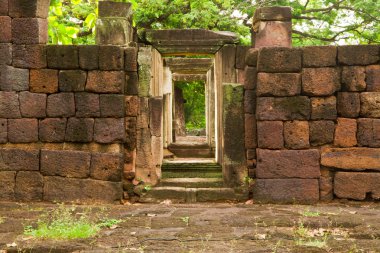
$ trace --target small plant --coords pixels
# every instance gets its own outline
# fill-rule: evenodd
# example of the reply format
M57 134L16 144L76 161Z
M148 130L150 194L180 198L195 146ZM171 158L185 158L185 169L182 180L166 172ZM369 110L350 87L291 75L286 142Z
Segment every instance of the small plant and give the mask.
M301 221L296 228L294 232L295 241L296 245L308 246L312 247L323 248L327 247L327 241L329 233L327 233L324 229L320 229L310 230L309 228L305 227L303 223Z
M305 211L301 213L302 216L307 217L316 217L320 216L320 212L316 211L305 210Z
M4 223L5 221L3 217L0 217L0 224Z
M50 212L41 216L37 223L37 227L27 226L24 229L24 234L39 238L66 239L88 238L93 236L99 232L103 227L111 227L121 222L121 220L109 219L100 219L96 217L90 218L90 208L81 213L75 213L76 207L68 207L61 204L57 208Z
M186 226L189 226L190 217L186 216L187 217L181 217L181 219L185 224L186 222Z
M151 185L148 185L144 186L145 193L146 192L147 192L151 190L152 188L152 186Z

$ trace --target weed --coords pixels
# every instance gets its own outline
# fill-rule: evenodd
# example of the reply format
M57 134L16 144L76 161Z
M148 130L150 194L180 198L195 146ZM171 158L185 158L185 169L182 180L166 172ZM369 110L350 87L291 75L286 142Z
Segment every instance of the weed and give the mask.
M189 226L189 223L190 217L186 216L187 217L181 217L181 219L185 224L186 222L186 226Z
M0 224L4 223L5 221L6 220L2 217L0 217Z
M316 211L304 210L306 211L304 211L300 214L305 217L316 217L320 216L320 212Z
M76 208L64 206L63 204L59 204L57 208L52 211L41 216L37 223L37 227L27 226L24 229L24 234L39 238L67 239L88 238L93 236L99 232L101 228L114 226L116 224L121 222L121 220L109 219L100 219L97 217L90 218L90 213L91 209L88 209L81 213L75 213Z
M144 185L144 190L147 192L151 190L152 188L152 186L150 185L146 185L145 187Z
M322 229L316 229L312 230L304 226L304 225L301 221L296 228L294 232L295 241L296 245L308 246L313 247L322 248L326 248L327 246L327 241L329 234L326 230Z

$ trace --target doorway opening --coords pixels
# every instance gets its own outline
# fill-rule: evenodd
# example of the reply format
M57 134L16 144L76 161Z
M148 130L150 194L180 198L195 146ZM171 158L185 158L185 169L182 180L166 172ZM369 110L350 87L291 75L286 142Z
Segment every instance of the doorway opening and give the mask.
M190 82L182 81L176 81L174 84L174 122L173 122L175 133L175 138L174 142L177 143L199 144L207 142L206 131L206 106L205 81L194 81Z

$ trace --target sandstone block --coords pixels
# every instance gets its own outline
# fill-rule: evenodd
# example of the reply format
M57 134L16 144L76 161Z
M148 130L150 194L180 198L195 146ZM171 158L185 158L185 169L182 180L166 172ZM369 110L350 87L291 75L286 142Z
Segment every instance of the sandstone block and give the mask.
M263 203L316 203L319 199L319 188L318 179L299 179L296 178L292 179L257 179L253 191L253 200Z
M125 94L130 95L138 95L138 88L139 78L137 72L127 72L126 75L126 80L127 78L125 85Z
M74 142L80 142L84 143L86 142L90 142L93 140L94 128L94 119L90 118L69 118L67 122L67 126L65 136L65 141Z
M371 65L366 67L366 77L367 91L369 91L380 92L380 65Z
M377 63L379 60L379 46L375 45L351 45L347 46L342 46L338 47L338 62L345 65L368 65Z
M126 137L125 148L129 150L134 150L136 147L136 134L137 128L136 130L137 122L136 117L126 117L125 120Z
M75 116L75 103L74 94L72 93L59 93L57 94L53 94L48 96L47 101L47 113L48 117L70 117Z
M33 18L12 18L12 42L15 44L46 44L48 41L48 24L47 19Z
M30 72L30 90L31 92L42 93L54 93L58 91L58 72L57 70L49 69L32 69Z
M133 30L132 26L131 21L126 18L104 18L98 19L96 26L96 37L95 39L97 44L102 45L117 45L124 46L133 40ZM111 2L114 3L116 2Z
M17 93L15 92L10 92L0 91L0 118L9 118L7 119L14 118L21 118L20 108L19 103L19 98Z
M107 181L111 181L120 182L121 180L123 161L123 157L119 154L96 153L92 155L90 171L90 176L94 179L102 180Z
M137 55L138 51L137 47L127 47L129 48L125 48L124 52L125 56L124 61L125 65L124 67L125 71L129 71L136 72L138 71L137 60Z
M236 48L236 52L235 65L237 69L243 69L247 66L246 65L245 61L246 55L248 51L251 47L249 46L237 46Z
M41 120L39 123L39 137L40 141L45 142L64 142L65 138L65 134L66 128L67 119L65 118L48 118Z
M2 57L0 59L0 64L3 65L11 65L12 63L12 44L8 43L0 43L0 55L2 55ZM1 4L1 0L0 0L0 4ZM0 8L1 10L1 5Z
M363 173L341 172L337 172L334 178L334 193L337 197L358 200L364 200L368 196L376 200L380 199L380 173Z
M380 153L380 149L376 148L326 148L322 150L321 157L321 163L323 166L336 168L341 169L357 171L372 170L380 171L380 159L379 155Z
M125 127L124 118L97 118L99 119L95 119L94 132L94 140L99 143L108 143L121 142L125 142L126 137L125 134Z
M300 72L302 65L302 51L296 48L276 47L268 47L266 48L260 48L258 56L258 63L257 67L259 72Z
M357 136L359 144L359 145L363 146L376 147L380 147L380 119L375 119L359 118L358 121L358 129Z
M28 119L22 118L24 119L9 119L8 122L8 138L9 142L14 143L26 143L37 142L38 140L38 120L36 119Z
M337 47L333 46L307 46L309 47L304 47L302 48L303 54L303 66L306 67L331 67L336 66Z
M334 135L335 125L333 121L322 120L320 121L313 121L309 122L310 132L310 142L312 146L317 146L332 143L334 139Z
M81 69L88 70L95 70L99 68L99 46L95 45L86 45L84 46L80 46L78 47L79 53L79 64Z
M268 97L263 97L257 98L257 107L256 111L257 119L262 120L304 120L310 118L310 99L305 96L295 96L293 97L276 98Z
M8 0L0 0L0 16L8 16L9 6Z
M137 116L137 115L139 111L139 98L136 96L125 96L125 116Z
M46 117L46 103L47 95L45 94L31 93L26 91L24 92L20 92L19 94L20 108L22 117L29 118L41 118Z
M257 85L257 68L248 66L246 66L245 69L244 87L245 90L252 90L256 89Z
M82 92L84 93L75 93L76 118L77 117L100 117L100 107L99 96L98 94L90 93Z
M85 90L100 93L123 93L125 81L126 77L125 78L125 73L122 71L89 71Z
M0 66L0 90L7 91L21 91L28 90L29 88L29 70L25 69L15 68L11 66L10 66L2 65L4 66Z
M283 122L281 121L258 121L257 124L257 137L258 147L261 148L276 149L280 149L284 147L283 128Z
M257 178L319 178L320 174L319 157L320 159L319 151L314 149L306 150L273 150L257 149L257 163L256 174Z
M11 0L13 1L9 1L9 15L14 18L25 17L30 17L47 18L48 16L50 1L48 0L32 0L34 1L26 0Z
M17 173L15 184L15 194L16 200L23 201L41 201L43 196L43 184L44 186L43 177L39 172L23 171L21 171Z
M307 148L310 146L309 141L309 125L307 121L286 121L284 124L284 135L285 147L292 149L300 149Z
M321 176L319 180L320 196L320 200L325 201L329 201L333 199L334 198L333 193L333 174L329 169L325 168L321 168Z
M360 94L361 106L361 108L360 115L364 117L373 118L380 118L380 92L364 92Z
M292 96L299 95L301 91L301 75L297 73L258 73L257 78L257 96Z
M7 143L8 141L8 140L7 119L0 119L0 143Z
M302 92L307 95L318 96L328 96L339 90L341 85L340 82L340 75L339 71L335 68L304 68L302 75Z
M247 113L253 114L255 113L256 103L256 91L254 90L245 90L244 93L244 112Z
M247 159L250 160L256 159L256 149L247 149Z
M48 66L49 68L58 69L78 69L79 67L79 57L78 48L77 46L67 45L51 45L47 46L47 56Z
M292 45L291 37L292 23L289 21L261 21L255 24L257 28L258 32L253 34L253 40L255 48L270 47L286 47L290 48Z
M13 66L21 68L30 68L35 69L46 68L47 66L46 53L46 49L45 45L41 45L38 44L34 45L13 45Z
M2 187L0 189L0 200L5 201L13 200L15 199L14 192L15 186L15 182L16 172L12 171L0 171L0 183Z
M0 27L2 27L2 29L0 35L0 43L7 43L12 41L12 20L10 17L6 16L0 16Z
M108 46L99 46L99 69L104 70L123 70L124 68L124 49L118 46L110 46L106 45Z
M131 13L131 3L113 2L109 2L106 1L99 3L99 17L122 17L126 18L130 17Z
M123 191L122 190L122 183L99 181L101 180L81 179L68 178L56 177L49 177L44 178L45 181L44 186L44 201L77 201L80 203L113 203L121 200Z
M0 154L2 158L0 161L0 171L39 171L39 150L25 150L13 148L7 148L5 149L0 149Z
M366 88L366 81L365 83L366 76L365 71L365 67L357 66L349 66L347 67L343 67L342 74L342 79L343 89L347 91L364 91Z
M311 119L315 120L318 119L324 119L328 120L329 119L333 120L337 118L337 112L336 97L334 96L329 96L331 97L315 98L311 98Z
M253 67L257 67L258 57L259 50L256 48L250 48L247 52L245 57L245 61L246 65Z
M100 97L100 113L101 117L111 117L120 118L125 116L125 100L124 95L110 94L101 94Z
M84 91L87 77L87 72L80 70L62 70L64 71L59 71L59 90L62 91L66 92L75 91Z
M355 92L338 92L337 99L337 111L338 115L342 117L353 118L358 117L360 112L360 97L359 93Z
M357 123L355 119L340 118L339 117L337 121L338 123L335 130L334 146L345 147L351 147L356 145L357 143L356 133L357 131Z
M257 128L256 123L256 119L254 114L245 114L245 148L248 149L253 149L257 147L257 133L256 135Z
M41 150L41 173L45 176L57 176L73 178L86 178L89 176L89 172L91 156L88 152L77 151L57 150Z
M149 120L150 118L149 126L151 131L151 135L154 136L159 137L161 136L162 128L163 102L162 97L152 97L154 98L149 98L149 107L150 111Z

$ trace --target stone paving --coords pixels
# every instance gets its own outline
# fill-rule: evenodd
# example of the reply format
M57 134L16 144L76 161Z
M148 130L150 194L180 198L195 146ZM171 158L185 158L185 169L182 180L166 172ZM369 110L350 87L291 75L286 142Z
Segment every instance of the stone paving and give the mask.
M166 201L160 204L106 205L77 206L75 212L81 213L85 209L90 208L91 215L106 213L107 217L123 220L118 225L108 229L104 229L95 237L87 239L61 241L57 240L38 240L22 234L25 226L35 225L38 218L56 208L57 204L37 203L0 203L0 252L132 252L301 252L380 252L380 204L372 202L336 202L311 206L307 205L272 205L216 203L179 205Z

